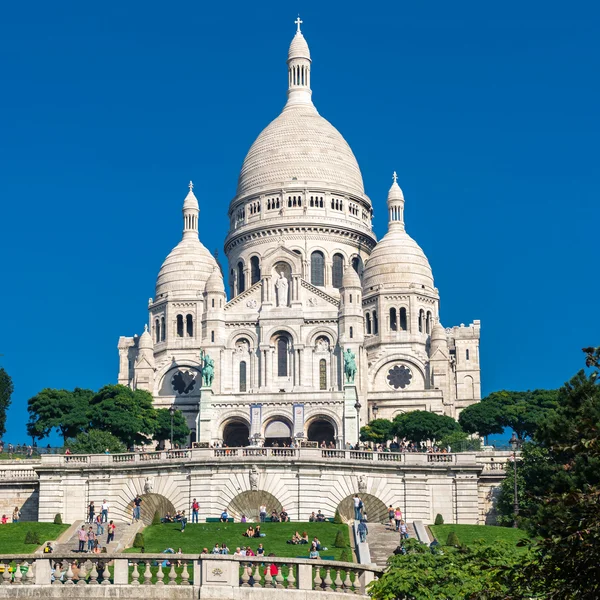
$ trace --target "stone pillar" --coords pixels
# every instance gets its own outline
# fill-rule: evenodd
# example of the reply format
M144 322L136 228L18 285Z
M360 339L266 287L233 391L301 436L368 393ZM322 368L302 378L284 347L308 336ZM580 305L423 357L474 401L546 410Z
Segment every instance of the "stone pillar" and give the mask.
M457 472L454 478L454 486L455 490L454 497L454 503L456 523L461 524L479 524L478 487L477 475L470 473L463 473Z
M430 496L427 475L417 473L405 472L405 496L404 517L405 521L421 520L427 523L432 521L431 517Z
M344 435L343 444L349 442L354 445L358 442L359 434L359 429L358 416L355 405L358 398L356 388L353 384L346 384L344 387Z

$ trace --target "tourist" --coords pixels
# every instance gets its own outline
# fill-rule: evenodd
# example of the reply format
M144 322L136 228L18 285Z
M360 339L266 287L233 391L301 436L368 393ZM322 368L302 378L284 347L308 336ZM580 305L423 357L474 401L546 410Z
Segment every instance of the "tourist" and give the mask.
M97 515L95 520L96 528L96 534L97 536L103 534L104 534L104 528L101 514Z
M246 515L244 514L242 514L240 521L240 522L245 524L246 523L248 522L247 519Z
M354 511L354 516L355 520L359 521L362 517L361 511L362 507L362 501L359 496L358 494L355 494L353 499Z
M272 578L276 577L279 573L278 565L273 562L270 563L265 570L265 574L266 576L267 572L271 575ZM271 553L268 557L275 557L275 553Z
M228 522L229 518L229 515L226 509L221 513L220 520L220 522Z
M395 510L394 514L395 526L396 531L399 531L402 517L402 513L399 507L398 506Z
M265 552L262 542L258 547L256 553L257 556L262 556L266 553Z
M271 522L279 522L279 518L278 514L276 510L273 510L271 514L271 519L270 517Z
M114 538L116 527L113 521L112 519L107 526L108 532L106 545L107 543L107 547L111 541L114 541Z
M85 544L87 540L87 536L86 532L85 527L83 524L80 529L78 531L78 539L79 543L78 552L80 552L81 553L85 551Z
M260 525L256 525L258 526L255 528L253 537L256 538L266 537L266 534L262 533L261 531L261 527Z
M243 533L243 536L246 537L250 538L254 537L254 533L255 531L252 525L251 525L247 528L246 532Z
M101 552L101 547L99 542L97 538L95 538L94 541L92 552L96 554L100 554Z
M302 544L307 544L309 543L308 534L305 530L302 534L301 539L299 543Z
M362 543L366 542L366 537L368 534L368 529L367 527L364 519L362 519L359 524L357 528L357 529L359 536L360 542Z
M204 547L202 550L201 554L209 554L208 548Z
M309 517L309 522L316 522L317 518L315 512L313 511Z
M134 505L133 510L133 519L134 521L138 522L140 520L142 499L139 494L137 494L133 502ZM132 522L133 525L133 520Z
M319 559L320 555L317 546L313 543L310 550L309 555L309 559Z
M318 510L318 512L316 516L316 522L323 522L325 521L325 517L322 513L321 510Z
M312 545L314 545L317 550L321 550L321 544L318 538L316 536L313 538Z
M221 549L218 543L217 542L212 550L212 554L216 555L219 554L220 556L221 552Z
M108 522L108 518L109 504L106 499L104 499L101 505L101 513L102 523L106 523Z
M199 521L199 504L196 499L197 498L194 498L191 506L192 514L192 523L198 523Z
M399 527L400 534L400 538L404 540L409 538L409 536L407 526L404 521L405 520L401 520Z
M250 546L247 546L246 549L246 556L249 557L254 557L255 555L255 554L252 550Z
M228 555L229 553L229 549L226 544L227 543L223 543L221 546L221 554L224 555Z
M288 513L286 512L285 508L283 508L279 516L280 516L280 521L283 522L288 522L290 521Z
M16 505L12 515L12 522L14 523L18 523L21 517L21 512L17 506Z
M393 505L389 505L388 510L388 516L390 528L393 529L395 528L395 509L394 511Z
M241 557L245 555L246 554L242 554L240 547L236 547L236 549L234 553L233 552L233 557Z
M187 518L185 514L185 510L183 511L182 512L180 517L181 527L181 532L183 533L187 524Z
M259 507L259 514L260 522L266 522L267 512L266 504L265 506L264 504Z
M93 524L95 520L95 510L94 501L90 501L90 503L88 507L88 523Z
M94 541L97 539L95 534L91 526L88 528L87 535L87 553L91 552L94 548Z
M298 531L296 531L293 535L291 539L286 541L287 544L299 544L301 539L301 537Z
M0 523L3 525L8 523L8 518L6 514L3 514L1 518Z
M177 552L176 554L178 555L177 566L180 567L182 566L181 556L182 554L182 548L180 547Z
M47 542L46 545L43 550L43 553L51 553L53 552L53 548L52 547L51 542Z

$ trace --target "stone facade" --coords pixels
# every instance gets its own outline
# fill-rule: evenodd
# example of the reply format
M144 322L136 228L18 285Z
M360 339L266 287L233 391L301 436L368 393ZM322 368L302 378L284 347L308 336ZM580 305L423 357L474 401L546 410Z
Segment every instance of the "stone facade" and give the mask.
M199 204L191 186L183 206L183 237L160 268L154 297L148 301L149 323L141 336L119 338L119 383L152 392L156 406L182 409L193 432L191 442L233 446L287 443L293 438L336 443L338 448L357 441L359 428L374 417L392 418L402 412L419 409L457 417L461 409L480 399L479 322L446 329L440 325L438 292L426 254L406 232L404 222L404 196L395 178L387 198L389 231L378 243L372 229L373 208L354 154L340 133L318 113L312 101L310 50L300 30L292 41L288 55L288 100L281 114L263 130L251 147L242 166L237 191L229 206L230 227L226 239L228 302L223 275L215 259L198 240ZM350 351L357 366L354 378L345 378L343 352ZM201 375L208 356L214 363L214 379L203 384Z

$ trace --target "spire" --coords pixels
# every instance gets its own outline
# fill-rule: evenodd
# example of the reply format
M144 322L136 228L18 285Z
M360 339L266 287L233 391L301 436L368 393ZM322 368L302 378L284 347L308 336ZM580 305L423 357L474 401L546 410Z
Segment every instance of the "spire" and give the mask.
M388 194L387 204L389 215L389 229L400 229L404 230L404 198L403 193L397 182L397 174L394 170L393 177L393 182Z
M288 63L288 100L285 108L296 105L312 105L310 83L310 79L311 61L309 48L299 26L304 22L298 17L295 22L297 29L296 33L289 47L287 65Z
M193 192L193 184L191 180L188 185L189 191L183 203L183 238L194 237L198 238L198 226L199 204L197 199Z

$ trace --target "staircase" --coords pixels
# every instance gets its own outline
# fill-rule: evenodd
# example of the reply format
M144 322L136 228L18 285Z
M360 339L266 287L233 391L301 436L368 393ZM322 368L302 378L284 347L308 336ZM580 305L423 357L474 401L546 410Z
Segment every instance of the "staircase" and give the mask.
M367 523L369 533L367 537L372 562L381 567L385 567L389 556L391 556L396 548L400 543L400 533L390 528L389 524L371 523ZM416 538L415 530L412 524L407 523L408 531L410 538Z
M132 524L115 521L116 528L114 541L107 547L109 553L121 552L133 540L133 536L144 526L141 522ZM87 531L89 524L79 521L76 528L70 538L54 546L54 552L61 553L68 553L73 552L76 556L78 553L79 541L78 532L84 523ZM105 533L98 536L99 543L101 547L106 546L107 534L107 524L104 524ZM96 526L93 524L93 531L96 532ZM87 541L85 548L87 552Z

